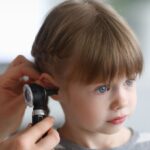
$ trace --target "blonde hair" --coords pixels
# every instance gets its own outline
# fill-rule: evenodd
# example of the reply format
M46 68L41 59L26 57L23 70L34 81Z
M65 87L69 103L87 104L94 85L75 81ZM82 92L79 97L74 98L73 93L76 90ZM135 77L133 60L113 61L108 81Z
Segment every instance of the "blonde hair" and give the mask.
M115 11L112 7L107 4L93 0L69 0L62 3L57 6L49 13L44 22L37 35L32 48L32 54L35 60L35 64L41 72L46 72L54 76L58 76L63 79L66 78L68 82L72 80L76 81L80 81L83 83L88 84L97 80L102 81L113 80L116 76L119 77L125 75L129 77L133 75L141 74L143 66L143 57L138 43L135 36L132 31L128 25Z

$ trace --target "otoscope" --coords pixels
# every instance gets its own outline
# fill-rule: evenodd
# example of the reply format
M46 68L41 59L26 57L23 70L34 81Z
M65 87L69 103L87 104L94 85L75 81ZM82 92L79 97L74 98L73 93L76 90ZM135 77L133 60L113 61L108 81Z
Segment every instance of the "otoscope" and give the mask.
M32 118L32 125L36 124L37 123L43 119L47 116L48 116L49 111L48 106L48 96L50 96L54 95L58 93L58 89L54 88L50 89L50 88L47 89L37 84L33 83L31 84L25 84L23 88L23 93L26 105L30 107L33 107Z

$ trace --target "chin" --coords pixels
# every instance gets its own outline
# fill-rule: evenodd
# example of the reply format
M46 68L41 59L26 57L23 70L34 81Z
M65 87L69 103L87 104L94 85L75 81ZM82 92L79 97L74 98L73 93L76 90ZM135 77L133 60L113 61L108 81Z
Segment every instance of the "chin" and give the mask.
M109 127L99 130L100 133L107 134L109 135L118 133L120 131L122 131L120 130L124 127L122 126L120 127Z

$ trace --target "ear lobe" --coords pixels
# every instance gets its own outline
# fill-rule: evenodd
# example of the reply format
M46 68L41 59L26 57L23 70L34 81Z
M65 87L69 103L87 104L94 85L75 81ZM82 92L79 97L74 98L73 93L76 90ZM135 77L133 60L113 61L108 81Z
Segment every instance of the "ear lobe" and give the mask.
M54 78L55 77L53 77L50 75L46 73L42 73L39 79L40 84L44 87L53 89L57 89L58 87L58 94L50 96L52 97L52 99L59 101L60 100L59 93L59 86L57 82Z

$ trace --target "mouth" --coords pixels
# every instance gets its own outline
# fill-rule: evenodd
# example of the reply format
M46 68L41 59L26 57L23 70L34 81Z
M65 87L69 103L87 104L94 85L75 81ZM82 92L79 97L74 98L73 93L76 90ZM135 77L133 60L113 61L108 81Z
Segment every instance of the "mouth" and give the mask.
M127 117L125 114L124 116L120 116L106 122L116 125L122 124L124 121L125 123L125 121Z

